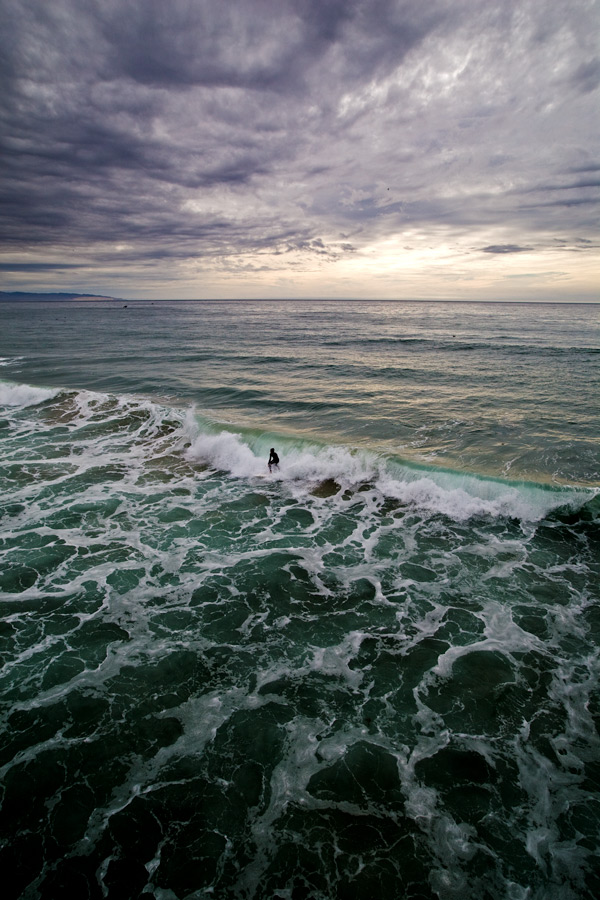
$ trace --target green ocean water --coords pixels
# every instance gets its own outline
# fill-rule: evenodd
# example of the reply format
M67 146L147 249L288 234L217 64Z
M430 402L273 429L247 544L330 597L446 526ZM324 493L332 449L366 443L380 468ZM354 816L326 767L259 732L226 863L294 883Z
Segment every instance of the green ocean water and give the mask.
M590 900L600 895L599 496L600 307L592 305L290 302L0 303L0 713L0 851L9 897L279 898L283 900L392 897L476 900ZM271 474L265 462L274 445L282 461Z

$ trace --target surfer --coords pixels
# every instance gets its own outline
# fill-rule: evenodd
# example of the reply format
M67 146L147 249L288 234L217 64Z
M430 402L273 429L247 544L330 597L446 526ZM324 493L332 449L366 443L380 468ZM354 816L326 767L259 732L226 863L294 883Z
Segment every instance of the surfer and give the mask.
M274 466L277 470L279 467L279 458L274 448L270 448L270 454L268 462L268 466L270 473Z

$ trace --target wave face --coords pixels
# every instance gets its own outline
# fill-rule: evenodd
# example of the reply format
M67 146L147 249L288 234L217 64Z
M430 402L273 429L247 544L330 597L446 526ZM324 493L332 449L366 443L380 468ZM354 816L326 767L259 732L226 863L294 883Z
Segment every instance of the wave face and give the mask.
M255 303L118 310L109 306L28 306L7 310L0 336L0 602L0 818L9 897L46 900L57 896L322 900L371 897L479 900L591 900L600 894L597 870L600 581L598 449L590 419L598 359L586 351L559 363L565 398L528 381L531 368L492 369L477 387L480 358L469 380L466 368L419 345L419 359L349 351L350 339L375 337L375 308L350 310L331 340L346 340L343 350L321 348L333 311ZM552 357L544 347L592 347L591 328L549 331L549 307L513 326L505 308L481 312L485 326L475 327L475 310L403 309L376 305L384 337L423 338L424 321L437 344L456 344L459 324L471 344L532 346L537 367ZM271 446L280 454L280 467L270 473L266 463ZM537 391L540 414L522 419Z

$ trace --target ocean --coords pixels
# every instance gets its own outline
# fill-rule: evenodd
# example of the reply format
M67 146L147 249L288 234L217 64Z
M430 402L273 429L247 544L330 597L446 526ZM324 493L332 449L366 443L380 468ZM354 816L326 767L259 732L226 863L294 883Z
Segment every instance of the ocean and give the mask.
M600 551L600 441L600 305L297 301L181 302L0 303L0 713L0 847L4 897L286 900L578 900L600 896ZM280 454L279 469L266 468L271 446Z

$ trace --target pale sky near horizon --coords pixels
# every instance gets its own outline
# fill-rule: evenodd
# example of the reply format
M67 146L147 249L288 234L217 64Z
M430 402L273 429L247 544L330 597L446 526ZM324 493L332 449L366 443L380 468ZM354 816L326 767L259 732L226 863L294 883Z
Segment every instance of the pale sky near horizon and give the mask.
M600 79L599 0L362 0L129 0L0 0L3 27L0 36L0 290L94 292L128 298L320 297L590 301L599 299Z

